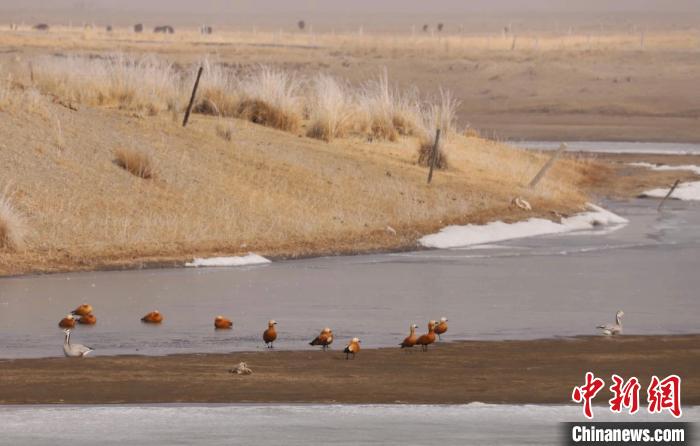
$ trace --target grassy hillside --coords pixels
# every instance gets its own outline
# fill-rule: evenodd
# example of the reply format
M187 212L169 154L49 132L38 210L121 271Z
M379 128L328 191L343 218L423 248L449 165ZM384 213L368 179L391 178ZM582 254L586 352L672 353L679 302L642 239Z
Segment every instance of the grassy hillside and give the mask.
M535 191L525 187L547 158L451 130L442 150L449 161L448 168L437 172L432 185L426 185L426 168L417 164L421 132L379 139L357 131L325 140L310 137L314 114L300 113L297 126L283 130L256 124L239 115L228 117L194 114L188 127L181 128L181 107L151 111L137 100L134 107L108 101L98 106L89 90L78 98L37 79L36 85L11 80L0 85L0 192L0 240L0 274L137 265L142 262L175 262L197 256L254 252L272 256L293 256L412 247L419 236L449 223L484 222L498 218L513 219L579 210L586 199L579 187L597 167L587 162L561 160ZM510 208L510 200L521 195L533 203L533 213Z

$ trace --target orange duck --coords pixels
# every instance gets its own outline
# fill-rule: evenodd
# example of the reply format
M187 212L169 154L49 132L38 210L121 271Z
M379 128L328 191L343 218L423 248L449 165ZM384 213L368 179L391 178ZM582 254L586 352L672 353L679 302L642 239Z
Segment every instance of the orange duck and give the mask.
M410 325L410 331L409 336L406 337L400 345L402 349L405 348L411 348L415 346L417 341L417 337L415 333L415 329L419 327L415 324L411 324L413 325Z
M328 348L333 341L333 335L332 331L329 327L325 327L321 332L315 339L310 342L310 345L314 346L321 345L324 352Z
M90 304L84 303L76 308L76 309L72 311L73 316L74 315L81 316L85 316L92 313L93 312L93 308Z
M155 310L147 314L143 317L141 319L142 322L147 323L151 323L158 324L162 322L163 321L163 317L159 311Z
M96 317L91 313L87 313L89 314L84 315L77 319L79 324L88 325L95 325L96 323Z
M344 352L346 355L346 360L349 359L349 355L352 354L353 359L355 359L355 355L360 351L360 344L361 342L359 338L353 338L346 347L345 346Z
M268 348L273 348L273 343L277 337L275 326L278 323L274 320L270 320L268 323L268 327L263 333L263 339Z
M72 314L67 314L63 319L62 318L58 324L59 328L72 328L75 326L76 320Z
M231 329L233 325L232 321L226 318L225 318L221 315L220 315L216 317L214 321L214 325L216 329Z
M438 335L438 339L441 340L441 335L448 331L448 326L447 321L449 320L445 317L442 317L439 322L436 326L434 330L437 335Z
M428 325L429 332L426 334L421 335L416 341L416 345L420 345L423 351L427 351L429 345L435 342L436 336L434 330L436 323L434 320L431 320Z

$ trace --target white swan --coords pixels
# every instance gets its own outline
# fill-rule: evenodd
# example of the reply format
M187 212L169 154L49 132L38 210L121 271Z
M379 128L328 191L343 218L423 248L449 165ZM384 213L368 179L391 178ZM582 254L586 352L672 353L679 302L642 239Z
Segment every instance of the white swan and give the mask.
M603 330L602 331L602 335L610 336L622 334L623 329L622 324L622 317L624 316L624 312L621 310L616 313L616 324L611 324L601 325L596 328Z
M67 329L63 330L65 334L64 341L63 350L66 357L84 357L94 350L93 349L80 344L70 344L70 338L71 330Z

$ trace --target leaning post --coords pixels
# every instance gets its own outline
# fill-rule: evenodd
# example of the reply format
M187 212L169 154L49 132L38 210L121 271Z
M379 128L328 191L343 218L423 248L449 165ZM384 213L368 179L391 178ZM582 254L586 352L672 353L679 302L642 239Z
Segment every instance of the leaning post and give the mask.
M534 188L544 176L547 172L552 166L558 157L565 151L567 147L566 143L561 143L560 147L555 151L545 165L541 169L537 174L531 181L529 184L529 188Z
M203 66L200 66L198 70L197 76L194 84L190 100L184 116L183 123L183 128L187 125L191 111L193 106L201 76L203 71Z
M660 212L665 201L669 198L680 183L680 179L677 179L672 186L669 191L666 195L661 201L658 207L657 208L657 212Z
M430 184L432 179L434 169L438 155L438 151L440 135L441 131L440 128L437 128L436 133L435 140L431 155L430 162L429 175L428 173L427 183Z

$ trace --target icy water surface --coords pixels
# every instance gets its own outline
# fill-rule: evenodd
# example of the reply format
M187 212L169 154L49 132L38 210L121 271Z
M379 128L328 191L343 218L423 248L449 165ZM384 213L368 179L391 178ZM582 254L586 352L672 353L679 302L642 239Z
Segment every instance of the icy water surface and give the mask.
M402 340L409 324L415 321L423 329L429 319L447 316L451 325L446 339L519 339L596 334L595 325L612 321L618 308L625 310L625 334L667 334L700 332L700 310L698 262L700 255L700 203L669 201L661 214L655 211L656 200L639 200L624 204L605 203L606 207L631 220L629 225L613 233L603 229L580 233L524 239L472 248L278 262L263 266L235 268L179 269L61 274L0 279L0 358L61 356L62 334L56 325L60 318L83 301L93 304L98 321L96 327L78 326L74 331L74 340L96 348L95 355L212 352L262 349L261 333L270 318L279 321L279 349L303 349L322 327L331 326L337 334L336 350L353 335L361 338L365 347L393 346ZM142 324L139 317L156 308L166 316L161 327ZM234 330L215 332L212 319L218 314L229 315L234 321Z
M254 444L258 446L298 445L303 446L319 444L334 445L376 444L387 445L490 445L494 446L517 445L561 445L561 421L583 421L580 407L545 405L488 405L475 403L467 405L434 406L416 405L299 405L147 406L0 406L0 445L55 445L58 439L73 446L90 445L139 445L150 446L192 444ZM674 421L670 416L639 414L633 416L613 415L605 407L596 407L596 421ZM685 407L682 422L700 422L700 407Z
M629 153L652 154L683 155L700 155L700 144L688 143L667 143L645 142L620 142L598 141L572 141L566 142L569 151L577 151L607 153ZM560 142L550 141L510 141L510 143L518 147L529 149L542 150L552 150L556 149L560 146Z

